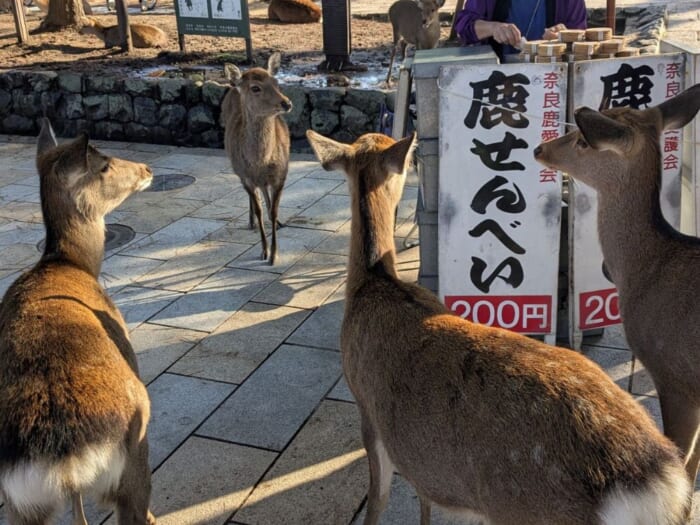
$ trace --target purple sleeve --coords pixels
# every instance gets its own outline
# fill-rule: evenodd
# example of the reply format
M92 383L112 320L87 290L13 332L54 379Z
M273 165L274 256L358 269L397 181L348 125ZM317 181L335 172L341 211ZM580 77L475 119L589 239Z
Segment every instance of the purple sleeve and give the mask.
M587 13L584 0L557 0L556 2L555 23L562 23L569 29L585 29L587 26Z
M474 30L474 23L478 20L491 20L493 15L494 8L496 0L467 0L465 7L456 15L455 26L455 30L462 44L476 44L480 42Z

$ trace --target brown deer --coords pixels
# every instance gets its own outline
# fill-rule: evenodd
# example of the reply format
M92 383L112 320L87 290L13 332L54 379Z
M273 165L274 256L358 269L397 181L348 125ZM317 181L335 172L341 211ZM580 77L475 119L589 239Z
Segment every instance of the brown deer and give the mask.
M58 146L49 122L44 119L38 142L36 161L40 177L40 197L46 232L45 250L36 266L18 278L7 291L0 305L0 482L10 525L46 525L69 498L73 501L74 525L85 525L80 494L89 491L116 507L119 525L151 525L156 522L148 509L151 489L146 431L150 413L149 396L139 377L135 357L122 316L98 282L104 252L105 230L104 217L132 193L145 189L151 183L152 171L145 165L103 155L89 144L86 135Z
M321 17L321 9L312 0L271 0L268 9L268 18L271 20L278 20L284 23L311 23L318 22Z
M227 93L222 101L221 118L225 128L224 144L234 171L239 177L249 196L249 228L253 229L257 219L262 243L261 260L268 260L268 248L262 212L262 205L257 190L263 194L270 217L272 234L269 262L273 266L277 255L277 236L279 205L288 170L290 143L288 127L281 114L291 111L292 103L280 90L275 76L280 66L280 53L270 55L266 69L255 67L243 73L234 65L228 65L233 87Z
M700 426L700 362L696 344L700 345L700 275L697 270L700 259L700 239L678 233L663 217L660 203L661 165L660 136L663 131L682 127L692 120L700 108L700 83L655 107L643 110L616 108L600 112L584 107L574 112L578 129L558 139L540 145L534 150L535 158L545 165L564 171L595 189L598 197L598 233L606 267L619 292L619 306L629 347L652 375L659 397L665 432L684 452L687 473L694 483L700 459L700 447L697 443Z
M163 30L155 26L149 24L135 23L130 23L133 47L138 48L162 48L167 47L168 41L168 36ZM89 17L85 17L82 21L83 25L79 32L82 34L91 34L96 36L104 42L106 48L116 47L121 45L118 25L103 25L99 20Z
M400 42L402 56L405 57L407 44L414 44L418 50L437 48L440 36L439 9L444 4L444 0L398 0L389 7L389 19L391 23L393 32L393 43L386 83L390 85L393 64L397 48Z
M421 525L428 525L431 502L494 525L563 525L682 524L690 506L690 486L677 448L661 434L643 408L612 382L598 366L576 352L546 344L506 330L478 325L453 315L430 291L397 278L394 233L394 210L399 201L415 136L397 142L381 134L366 134L349 146L308 131L307 135L323 168L345 170L351 194L351 239L346 290L346 304L341 336L343 370L361 414L362 436L369 460L370 480L365 525L375 525L388 499L392 474L397 469L415 488L421 500Z

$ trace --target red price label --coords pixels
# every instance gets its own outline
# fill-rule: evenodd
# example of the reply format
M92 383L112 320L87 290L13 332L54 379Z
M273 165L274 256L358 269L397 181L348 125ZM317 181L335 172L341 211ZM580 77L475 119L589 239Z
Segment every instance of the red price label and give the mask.
M617 290L614 288L609 289L600 290L579 294L579 324L581 329L592 329L621 323L621 318L619 310L619 298Z
M480 324L504 328L515 332L533 334L541 333L546 334L551 332L551 319L553 298L549 296L445 296L445 305L453 312L464 319Z

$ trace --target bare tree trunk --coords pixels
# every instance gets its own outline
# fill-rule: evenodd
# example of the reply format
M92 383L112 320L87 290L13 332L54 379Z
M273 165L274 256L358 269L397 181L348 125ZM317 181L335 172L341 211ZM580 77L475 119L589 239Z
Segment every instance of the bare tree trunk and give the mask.
M82 0L50 0L47 15L41 25L40 30L55 30L71 26L76 27L81 25L81 20L85 15Z
M133 51L133 46L129 20L128 9L126 0L115 0L115 6L119 28L120 44L122 51L129 53Z

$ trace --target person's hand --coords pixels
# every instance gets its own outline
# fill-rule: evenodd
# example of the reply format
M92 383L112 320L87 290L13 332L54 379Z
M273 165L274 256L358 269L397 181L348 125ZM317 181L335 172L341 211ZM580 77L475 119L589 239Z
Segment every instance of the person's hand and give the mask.
M565 25L560 23L548 28L546 28L542 38L545 40L554 40L559 38L559 31L567 29Z
M516 46L520 44L521 40L521 33L516 25L509 23L497 23L493 29L493 37L495 41L501 44L508 44L512 46Z

